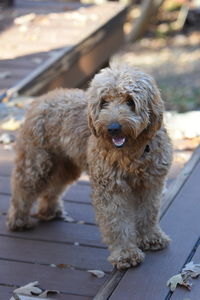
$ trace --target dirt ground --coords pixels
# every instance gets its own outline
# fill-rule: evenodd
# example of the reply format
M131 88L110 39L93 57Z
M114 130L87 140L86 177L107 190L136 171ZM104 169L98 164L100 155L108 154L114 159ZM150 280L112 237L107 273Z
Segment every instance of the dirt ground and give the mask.
M200 89L199 85L200 75L200 27L198 31L195 27L185 26L181 31L166 33L161 35L159 29L161 25L166 25L165 23L161 23L153 31L149 31L144 38L137 42L133 43L129 42L125 45L114 55L112 59L138 67L151 74L155 77L161 91L166 104L166 109L172 109L183 112L200 108ZM199 25L200 23L200 14L199 16Z

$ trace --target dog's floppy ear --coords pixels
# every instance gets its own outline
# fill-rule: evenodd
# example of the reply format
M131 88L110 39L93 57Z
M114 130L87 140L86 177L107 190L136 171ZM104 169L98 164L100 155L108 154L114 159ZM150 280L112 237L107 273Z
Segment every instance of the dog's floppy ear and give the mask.
M93 123L91 115L88 114L88 125L90 130L93 135L97 137L97 134L94 126Z
M149 124L147 128L148 133L150 136L154 136L155 133L161 128L163 120L163 115L164 105L160 95L160 93L157 87L155 85L154 87L154 91L151 93L149 101L149 112L150 116L149 120Z
M95 127L95 122L98 118L99 110L99 100L98 102L99 97L98 93L98 89L94 83L94 87L92 84L94 82L95 76L94 78L90 84L90 85L86 93L86 97L88 102L88 117L87 115L88 122L88 126L92 134L97 137L97 131Z
M148 98L149 118L149 123L147 127L141 132L137 139L137 145L138 149L145 147L148 142L154 137L157 131L161 128L163 120L163 115L164 105L159 91L153 79L152 80L148 82L150 83L146 89Z

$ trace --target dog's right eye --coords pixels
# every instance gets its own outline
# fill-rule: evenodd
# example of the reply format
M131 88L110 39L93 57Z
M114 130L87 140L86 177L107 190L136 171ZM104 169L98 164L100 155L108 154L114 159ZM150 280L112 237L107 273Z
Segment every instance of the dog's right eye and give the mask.
M133 111L135 108L135 104L132 97L129 95L126 97L126 101L127 105L131 107Z
M100 105L101 110L102 109L107 107L108 106L108 102L104 99L102 99Z

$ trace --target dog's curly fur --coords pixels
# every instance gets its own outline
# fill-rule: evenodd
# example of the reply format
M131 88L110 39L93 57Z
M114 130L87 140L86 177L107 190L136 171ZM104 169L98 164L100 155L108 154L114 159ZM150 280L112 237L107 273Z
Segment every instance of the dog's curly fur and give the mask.
M111 253L109 259L112 264L118 268L126 268L134 266L143 261L144 257L142 250L158 250L166 247L170 239L160 228L158 223L160 203L164 182L171 163L172 153L171 144L162 121L164 107L159 91L153 79L148 75L138 70L125 66L112 66L103 70L94 77L87 92L79 90L57 90L41 97L33 103L28 112L16 144L16 165L12 175L12 199L7 222L10 230L20 230L32 226L30 218L30 211L33 201L39 199L38 218L46 220L62 215L63 211L60 196L66 187L78 178L83 170L89 170L90 177L93 190L93 202L96 213L96 220L100 227L104 241L108 246Z

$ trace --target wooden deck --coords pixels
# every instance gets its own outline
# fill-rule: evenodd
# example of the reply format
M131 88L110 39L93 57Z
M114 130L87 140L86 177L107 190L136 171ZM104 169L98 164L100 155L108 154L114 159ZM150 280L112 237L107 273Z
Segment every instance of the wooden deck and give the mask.
M7 230L5 226L6 213L8 208L10 195L10 176L13 160L13 152L4 150L1 147L0 152L0 299L5 300L11 298L11 292L15 286L20 286L37 279L43 288L58 289L62 294L55 299L91 299L97 292L107 277L112 268L106 259L108 254L106 247L101 242L99 231L95 224L93 211L90 200L90 187L89 183L85 177L69 190L64 198L65 208L73 218L74 222L70 223L62 221L45 222L40 224L35 230L18 233L12 233ZM86 271L90 269L100 269L107 273L103 279L96 278Z
M107 260L108 251L101 241L99 232L94 220L94 213L91 204L90 194L91 190L87 176L83 176L77 184L71 187L64 197L65 207L74 221L70 223L62 221L56 221L40 223L34 230L23 232L9 232L5 226L5 222L10 196L10 176L13 163L13 151L4 150L1 145L0 150L0 300L10 299L12 291L17 287L37 280L43 288L60 290L61 294L54 296L54 299L73 300L83 299L142 300L165 300L169 299L178 300L189 299L200 300L200 283L197 278L190 292L182 288L178 288L172 295L166 285L168 279L179 272L186 262L192 260L196 263L200 263L200 241L199 236L200 220L199 216L200 208L199 194L200 190L199 182L200 178L200 147L195 151L190 161L182 171L175 182L170 186L162 207L161 222L162 228L172 237L172 242L169 248L163 251L146 253L146 260L141 266L125 271L113 270ZM103 270L106 274L104 278L97 278L88 273L89 268Z
M79 87L85 83L97 70L107 63L110 57L120 46L124 39L123 26L127 13L127 7L115 2L106 3L99 6L95 5L84 5L77 2L62 2L50 0L31 1L23 0L15 0L15 7L5 9L1 15L0 34L1 34L0 45L0 100L11 97L16 94L38 95L45 91L59 87Z

